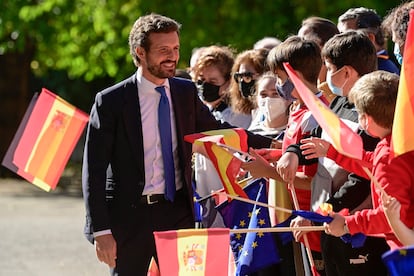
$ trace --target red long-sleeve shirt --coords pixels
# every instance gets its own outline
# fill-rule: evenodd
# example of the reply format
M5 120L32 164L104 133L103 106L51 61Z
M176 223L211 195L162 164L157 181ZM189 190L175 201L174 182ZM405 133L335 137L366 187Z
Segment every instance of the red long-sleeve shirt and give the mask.
M414 151L411 151L392 159L390 150L391 134L379 142L374 152L363 152L363 160L373 165L371 172L381 186L389 195L394 197L401 202L401 210L400 217L407 227L414 228ZM346 217L346 222L351 234L360 232L372 236L381 236L385 237L391 249L401 247L402 245L393 233L388 223L383 210L381 202L380 189L376 187L374 181L371 181L372 201L373 209L367 209L359 211L352 215ZM339 153L331 146L328 151L327 156L345 169L353 172L359 175L369 178L358 162Z

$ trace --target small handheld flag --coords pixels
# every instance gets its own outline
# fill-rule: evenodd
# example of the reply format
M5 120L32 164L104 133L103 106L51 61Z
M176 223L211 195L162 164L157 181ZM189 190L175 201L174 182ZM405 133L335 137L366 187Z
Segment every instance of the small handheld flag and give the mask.
M88 120L88 115L83 112L56 95L44 88L39 95L34 95L10 146L1 164L42 189L49 191L56 188L57 184L67 162L83 131Z

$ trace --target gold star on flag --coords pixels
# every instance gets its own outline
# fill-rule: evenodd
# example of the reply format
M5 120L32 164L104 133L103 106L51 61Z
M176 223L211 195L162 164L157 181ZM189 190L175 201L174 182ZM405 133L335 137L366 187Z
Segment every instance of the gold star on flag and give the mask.
M255 240L252 244L252 248L256 248L258 245L258 244Z

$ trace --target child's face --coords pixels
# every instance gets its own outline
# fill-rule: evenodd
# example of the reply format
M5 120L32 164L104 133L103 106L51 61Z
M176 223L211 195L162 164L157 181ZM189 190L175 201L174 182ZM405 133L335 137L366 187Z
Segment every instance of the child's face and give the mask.
M358 111L358 120L360 128L364 130L368 135L374 137L378 137L378 134L377 136L374 130L373 132L372 125L372 118L365 113Z
M280 87L281 87L288 81L290 81L288 76L286 72L282 70L278 69L277 68L275 73L276 75L276 84ZM291 96L292 97L300 100L300 97L295 87L293 87L292 91L289 91ZM280 91L279 92L280 94Z

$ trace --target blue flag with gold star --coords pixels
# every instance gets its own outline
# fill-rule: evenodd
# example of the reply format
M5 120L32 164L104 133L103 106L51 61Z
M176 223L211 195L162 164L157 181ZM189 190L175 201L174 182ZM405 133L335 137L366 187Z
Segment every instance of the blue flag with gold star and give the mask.
M230 235L230 243L235 257L236 265L236 275L244 275L255 272L261 269L280 262L280 258L277 250L276 245L271 233L255 232L251 232L246 234L235 233ZM228 228L232 229L249 228L263 228L270 227L269 213L267 208L236 200L230 202L226 202L216 207L222 216L225 224ZM244 189L249 198L256 201L267 203L266 189L265 188L266 180L262 178L254 181L246 186Z

